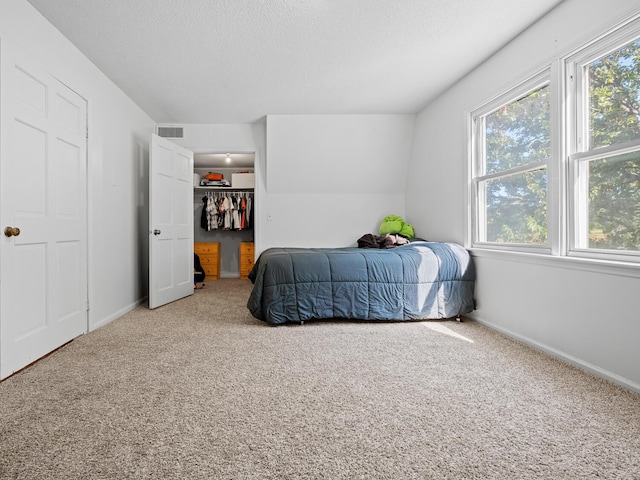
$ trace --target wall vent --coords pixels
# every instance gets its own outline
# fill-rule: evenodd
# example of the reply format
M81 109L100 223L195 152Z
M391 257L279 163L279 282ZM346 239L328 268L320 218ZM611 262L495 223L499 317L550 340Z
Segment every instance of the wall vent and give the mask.
M158 127L158 136L166 138L183 138L183 127Z

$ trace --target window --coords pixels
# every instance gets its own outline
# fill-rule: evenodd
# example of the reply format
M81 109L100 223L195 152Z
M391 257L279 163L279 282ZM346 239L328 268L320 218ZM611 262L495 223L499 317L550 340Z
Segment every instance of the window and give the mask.
M549 65L547 70L532 77L470 114L471 141L471 247L542 253L552 255L640 263L640 16L615 31L600 38L571 56Z
M640 256L640 45L639 32L629 28L619 32L581 52L567 61L567 83L573 94L574 101L570 106L569 156L570 182L569 194L572 200L569 254L590 256L633 259Z
M549 74L545 72L509 92L471 115L474 127L475 151L473 166L475 173L473 180L475 194L474 210L475 214L474 243L525 248L548 248L547 206L547 170L551 158L550 101Z

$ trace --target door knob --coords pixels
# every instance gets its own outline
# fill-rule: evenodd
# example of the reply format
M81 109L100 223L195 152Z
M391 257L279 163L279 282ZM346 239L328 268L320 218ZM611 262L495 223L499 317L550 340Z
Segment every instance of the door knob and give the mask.
M158 229L155 229L153 232L154 235L158 235L162 232Z
M5 228L4 233L6 237L19 236L20 234L20 229L17 227L9 227L9 226Z

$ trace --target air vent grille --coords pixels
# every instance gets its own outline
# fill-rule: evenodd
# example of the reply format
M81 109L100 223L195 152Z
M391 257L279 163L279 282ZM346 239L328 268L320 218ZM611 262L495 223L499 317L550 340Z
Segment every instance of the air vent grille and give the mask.
M158 136L166 138L183 138L183 127L158 127Z

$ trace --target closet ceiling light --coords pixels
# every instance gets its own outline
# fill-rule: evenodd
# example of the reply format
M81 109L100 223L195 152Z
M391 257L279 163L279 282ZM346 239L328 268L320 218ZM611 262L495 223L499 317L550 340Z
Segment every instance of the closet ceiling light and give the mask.
M229 153L227 153L226 156L226 163L231 163L231 158Z

